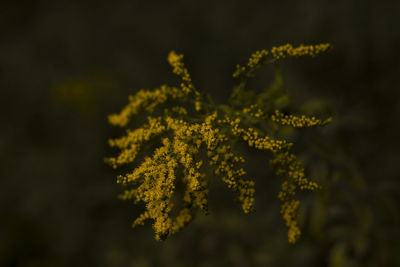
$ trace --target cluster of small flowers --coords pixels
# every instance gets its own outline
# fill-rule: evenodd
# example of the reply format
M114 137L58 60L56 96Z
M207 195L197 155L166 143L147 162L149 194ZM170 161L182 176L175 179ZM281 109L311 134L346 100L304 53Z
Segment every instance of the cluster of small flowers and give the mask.
M290 44L288 44L276 47L272 47L271 52L271 53L275 59L282 59L288 57L313 56L312 57L324 52L325 52L332 47L329 43L324 43L326 44L308 45L301 45L295 48Z
M201 144L204 144L206 149L209 160L209 164L214 167L214 173L219 176L221 176L222 181L231 189L239 194L239 199L242 204L243 211L246 213L250 212L253 208L254 198L254 181L247 181L242 178L246 173L242 168L238 168L238 163L244 163L244 159L241 157L234 154L230 145L229 144L229 138L214 126L217 117L217 113L213 113L205 118L204 122L200 124L193 123L191 124L182 120L175 120L171 118L167 118L168 128L174 130L175 136L181 136L181 138L187 140L192 139L191 143L196 144L197 148L200 148Z
M121 150L120 154L116 157L106 158L107 162L111 164L115 168L121 165L133 162L135 159L143 143L150 140L153 137L165 132L166 128L165 126L161 124L162 118L160 117L153 118L149 116L148 119L148 123L139 128L132 131L128 130L126 135L122 137L115 139L110 139L108 144L112 147L117 147Z
M297 218L297 211L300 204L300 200L291 199L290 200L284 201L281 207L281 213L286 225L288 228L288 239L289 243L295 243L301 234L300 228L298 227Z
M178 231L190 220L196 208L207 210L207 185L206 176L199 172L203 162L195 159L203 143L210 160L210 165L214 166L215 172L229 188L237 192L239 200L242 204L243 211L247 213L253 210L254 200L254 181L249 181L242 178L246 173L242 168L237 168L237 163L245 161L242 157L234 155L228 142L228 138L212 125L216 118L216 113L206 117L203 123L192 123L167 116L165 118L159 117L153 118L148 116L148 123L133 131L128 131L127 135L120 138L110 140L110 145L120 148L121 152L117 157L107 159L111 164L116 167L133 161L142 145L153 137L168 132L173 132L172 139L167 138L163 139L163 147L157 148L152 157L146 157L139 167L135 168L133 172L118 177L117 182L126 186L140 184L137 188L127 190L122 194L121 199L133 199L137 202L142 201L146 203L146 211L134 222L134 226L143 224L144 220L151 218L154 222L153 226L157 239L162 239ZM171 198L174 191L174 185L178 165L183 166L183 182L187 185L183 200L186 206L180 212L177 217L173 220L170 215L173 205Z
M238 64L236 66L236 70L234 72L232 76L236 78L237 76L238 78L241 74L245 73L246 69L246 67L244 66L242 66Z
M234 136L239 136L246 142L247 142L250 147L254 147L261 150L269 150L273 152L280 151L283 147L287 147L289 144L284 140L276 140L270 137L266 136L262 136L259 132L252 128L244 129L240 127L240 117L233 120L226 116L224 120L220 120L219 122L224 124L228 124Z
M181 78L183 82L181 85L183 91L187 93L191 92L194 88L192 81L192 80L188 71L185 67L183 61L182 61L184 56L181 54L177 54L173 51L171 51L168 56L168 60L169 64L173 67L173 73L181 77Z
M281 213L286 225L289 228L288 233L289 242L294 243L300 235L300 230L297 224L297 209L300 203L299 201L294 198L297 188L301 190L308 190L312 191L321 188L316 182L312 181L305 177L304 169L301 162L297 159L295 155L286 150L282 150L274 154L274 158L270 160L270 164L275 170L277 174L284 178L280 192L277 197L282 201Z
M145 219L150 219L154 220L153 227L156 235L156 239L163 239L175 233L191 220L194 207L197 208L207 209L207 195L208 191L206 177L199 172L203 161L196 161L194 156L199 152L196 146L187 144L182 140L188 136L183 136L182 132L173 136L172 140L169 138L164 138L162 142L163 146L155 150L154 154L150 157L146 157L144 161L131 173L118 177L118 182L124 185L133 185L140 184L137 188L126 190L121 197L124 199L134 199L135 202L142 201L146 203L146 211L134 222L134 226L142 224ZM184 171L183 181L186 185L185 193L183 199L185 205L173 221L170 215L172 210L173 204L171 199L175 189L176 175L179 165L183 167ZM167 131L173 125L169 125L170 127L165 127Z
M289 242L294 243L300 234L300 231L297 225L296 213L299 202L294 199L296 188L303 190L315 190L319 188L318 184L309 180L305 177L304 169L300 161L298 161L295 155L289 152L289 149L291 145L284 140L275 140L267 136L262 136L253 128L244 129L239 127L240 123L239 117L234 120L227 117L220 123L225 123L230 126L233 134L240 137L249 144L250 147L254 147L261 150L268 150L273 152L273 158L269 163L274 167L276 174L284 178L282 185L282 189L278 196L278 198L282 201L281 212L287 226L289 228L288 232ZM252 106L245 111L247 112L252 110L257 106ZM262 116L262 113L257 110L257 115Z
M262 61L263 60L269 55L269 52L266 50L265 49L257 51L250 56L247 66L250 68L254 68L259 65Z
M173 69L173 73L177 75L181 78L183 82L181 84L182 91L187 94L192 93L194 93L195 97L194 106L196 111L200 111L202 107L201 103L202 103L200 94L195 88L192 82L192 80L189 73L182 60L184 56L181 54L177 54L173 51L171 51L168 56L168 61L170 65L171 65Z
M261 118L266 114L261 110L263 109L258 108L258 106L256 105L252 105L248 108L243 108L242 111L245 114L247 114L253 117L257 118Z
M120 113L116 114L111 114L108 118L111 125L125 127L129 121L131 116L133 116L137 114L143 109L149 112L153 112L155 108L169 99L182 99L186 97L188 93L178 88L174 87L170 87L166 85L162 85L161 87L154 90L147 90L143 89L138 91L134 96L129 96L129 104L122 109Z
M248 76L252 75L255 69L264 64L267 59L269 55L272 55L272 59L275 60L283 59L287 57L315 56L321 53L328 51L332 47L328 42L324 44L310 45L301 45L295 48L290 44L280 46L272 47L270 51L264 49L264 50L257 51L250 56L247 66L236 65L236 69L234 73L233 72L233 77L238 77L243 75Z
M197 209L208 212L208 179L201 155L201 150L206 151L208 162L214 174L219 177L227 186L236 193L244 214L254 210L255 181L244 178L246 171L239 166L244 163L246 159L234 153L230 140L237 136L251 147L272 152L273 157L270 162L276 174L283 178L282 187L278 197L282 202L281 213L287 227L289 242L294 243L301 233L297 223L297 210L300 202L295 199L296 190L314 190L320 188L317 184L307 179L301 163L290 151L291 143L268 136L242 122L241 117L250 116L260 121L267 119L294 127L308 127L325 124L314 118L285 116L277 110L271 117L255 104L234 113L236 115L225 113L219 120L217 111L203 115L197 112L191 116L186 108L178 105L164 111L164 115L156 117L148 116L145 124L133 130L128 130L125 136L109 140L110 147L120 148L120 153L115 157L106 159L115 168L125 164L134 162L140 150L149 142L157 137L161 137L161 144L150 157L146 157L131 173L118 176L117 182L130 188L120 195L121 199L145 202L145 211L134 221L133 226L143 225L145 220L152 220L156 239L164 239L180 230L193 219ZM129 103L120 113L109 116L109 122L113 125L125 127L133 117L143 110L152 113L156 107L170 100L178 100L184 103L193 102L196 111L201 110L202 98L193 85L189 74L182 61L183 56L172 52L167 56L174 73L182 78L181 88L170 87L166 85L152 91L142 90L129 98ZM171 215L174 207L173 197L177 179L181 179L185 185L182 207L173 219ZM265 49L253 54L247 65L250 69L256 68L270 54ZM316 46L314 53L319 53L326 46ZM298 55L305 55L304 48L296 48ZM286 53L293 56L295 53L284 45Z
M285 115L281 112L279 110L275 110L275 114L271 115L271 120L281 124L281 125L286 126L291 126L297 128L319 126L323 124L323 121L314 117L305 117L307 116L303 115L300 117L292 115Z

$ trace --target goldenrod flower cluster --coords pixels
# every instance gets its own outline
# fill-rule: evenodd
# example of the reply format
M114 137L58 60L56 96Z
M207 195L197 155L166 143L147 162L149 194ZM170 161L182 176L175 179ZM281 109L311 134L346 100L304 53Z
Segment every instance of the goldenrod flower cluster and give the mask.
M238 109L223 109L206 102L194 87L189 74L182 61L183 56L171 51L168 60L174 71L181 79L182 83L180 88L164 85L154 90L141 90L129 99L129 103L120 113L109 116L109 122L113 125L124 127L129 123L133 116L140 116L141 111L147 111L147 121L141 126L132 130L127 130L124 136L109 140L110 146L121 150L117 156L108 158L107 162L115 168L125 164L130 164L134 166L131 172L118 176L117 182L128 188L120 195L121 199L145 203L145 211L133 222L133 226L143 225L146 220L152 220L156 240L164 239L180 230L193 219L198 209L208 212L208 202L209 178L219 177L227 187L235 192L245 214L254 210L255 181L247 178L243 166L245 159L235 151L233 139L238 139L256 149L269 151L272 156L270 163L277 175L282 177L282 189L278 196L282 202L281 211L282 217L288 229L288 238L291 243L295 242L301 233L297 223L297 211L300 201L295 199L296 190L314 190L319 188L318 184L306 178L301 162L290 151L292 144L264 132L256 124L269 120L295 127L309 127L323 124L320 120L303 116L283 115L280 111L270 114L257 105L252 105ZM253 69L262 63L269 54L267 50L255 52L250 58L246 68ZM176 185L178 181L183 181L182 204L179 211L175 202ZM156 108L165 104L170 100L181 103L172 107L165 106L164 115L152 116ZM140 152L155 144L160 144L150 155L137 158ZM211 111L200 111L204 103L215 108ZM306 54L304 48L296 48L300 56ZM185 103L195 104L193 109L186 109ZM318 46L313 53L318 53L326 48ZM289 48L282 53L293 54ZM245 116L254 118L250 123Z
M214 126L217 115L217 113L213 113L205 118L203 123L190 123L168 117L166 120L168 127L166 128L173 130L176 138L183 140L190 140L189 144L193 145L191 152L195 154L203 143L205 149L206 149L210 165L214 167L214 174L221 176L222 181L231 189L239 193L239 199L242 204L242 208L245 213L249 212L253 209L254 197L254 181L248 181L242 178L246 173L242 168L238 167L238 163L244 163L244 159L241 157L234 154L230 145L229 144L227 136ZM193 190L197 189L195 180L189 178L189 184L193 185ZM180 147L182 149L188 145L182 143Z
M261 108L260 108L256 105L252 105L249 107L244 108L243 107L242 112L256 118L261 118L266 115L265 114Z
M329 43L324 43L326 44L308 45L301 45L295 48L290 44L288 44L281 46L274 47L271 49L271 53L275 59L280 59L288 57L312 56L315 56L326 51L332 47Z
M113 114L108 117L110 123L115 126L126 126L129 121L132 115L136 115L143 109L149 112L153 112L156 107L165 102L169 99L181 99L187 96L188 92L175 87L170 87L166 85L162 85L161 87L156 89L152 91L143 89L134 95L129 97L129 104L123 108L119 114Z
M270 51L264 49L264 50L257 51L250 56L247 66L236 65L236 69L234 73L233 72L233 77L238 77L244 75L248 77L252 75L255 69L262 65L268 60L270 54L271 61L276 60L283 59L288 57L315 56L321 53L328 51L332 46L328 43L321 43L323 44L311 45L301 45L297 47L294 47L290 44L279 46L272 47Z
M184 92L188 93L194 89L193 85L192 80L188 71L185 67L183 62L182 61L184 56L182 54L178 55L173 51L171 51L168 56L168 60L169 64L173 67L173 73L181 77L181 78L183 82L181 85Z
M297 209L300 203L299 201L295 199L296 189L313 191L319 188L319 185L305 177L304 169L300 161L298 161L295 155L286 150L282 150L274 154L274 158L270 160L270 164L278 175L284 178L281 189L277 197L282 201L281 213L286 225L289 228L288 233L289 242L294 244L301 232L298 226L297 219Z
M267 57L269 53L268 51L264 49L264 50L257 51L251 55L251 57L249 59L248 64L247 64L249 68L254 68L258 65L259 65L261 61Z
M168 61L170 65L171 65L173 69L173 73L179 76L182 80L181 87L183 92L187 94L192 93L194 93L195 97L194 104L195 110L197 111L201 110L201 103L202 103L200 94L195 88L192 82L192 80L189 73L182 60L184 56L181 54L177 54L173 51L171 51L168 56Z
M238 118L231 120L228 116L224 120L220 120L220 122L229 125L232 132L234 136L239 136L246 142L247 142L250 147L254 147L261 150L269 150L273 152L277 152L285 147L290 146L285 140L276 140L268 136L262 136L259 132L252 128L244 129L240 127L240 119Z
M286 126L290 126L298 128L308 127L319 126L323 124L323 121L314 117L308 117L304 115L300 117L293 115L285 115L281 112L279 110L275 110L275 114L271 115L271 120L281 124L281 125Z
M109 143L111 147L117 147L121 149L121 153L116 157L108 158L107 160L115 169L120 165L133 162L135 160L136 156L140 149L141 145L145 142L149 141L153 137L159 135L166 130L165 126L161 124L161 117L153 118L148 116L148 123L139 128L132 131L128 130L126 135L120 138L116 139L110 139Z

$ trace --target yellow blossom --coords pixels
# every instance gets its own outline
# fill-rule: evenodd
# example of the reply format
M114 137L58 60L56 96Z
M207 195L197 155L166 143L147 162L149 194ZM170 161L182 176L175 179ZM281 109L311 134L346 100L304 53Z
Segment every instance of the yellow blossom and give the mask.
M271 115L271 120L281 124L281 125L286 126L286 125L291 126L297 128L311 127L316 126L320 126L325 124L330 121L329 120L323 121L314 117L308 117L304 115L300 116L290 115L284 115L281 111L277 110L276 109L275 114Z
M246 66L237 65L233 77L247 76L252 76L255 69L256 69L266 62L269 55L271 61L274 60L285 59L283 58L292 57L311 56L313 57L319 54L327 51L331 48L331 44L327 43L321 43L323 44L311 45L301 45L297 47L294 47L290 44L279 46L272 47L270 51L265 49L257 51L251 55L248 62Z
M295 48L290 44L282 45L283 46L272 47L271 52L271 53L275 59L280 59L288 57L312 56L315 56L326 51L332 47L329 43L324 43L326 44L308 45L301 45Z
M110 124L117 126L126 127L134 115L138 117L141 111L152 113L161 105L170 100L179 103L171 107L165 108L163 115L149 116L144 124L134 129L128 129L122 137L109 140L109 145L120 150L117 156L105 159L115 168L124 165L133 166L131 171L117 177L117 182L126 188L119 198L144 203L146 209L133 221L133 226L143 225L147 220L151 220L156 240L162 240L178 232L193 219L198 209L208 212L209 180L217 176L230 190L234 191L244 213L248 213L254 211L255 195L255 181L245 177L247 173L243 167L245 160L237 151L233 140L239 140L250 147L268 151L272 157L270 163L277 176L282 177L282 187L277 197L282 201L281 214L288 229L288 241L293 244L301 234L297 221L297 210L301 202L295 198L297 190L315 190L321 188L317 183L307 179L303 165L290 150L293 144L261 129L260 124L271 120L281 126L287 125L297 128L325 125L330 119L323 122L313 117L285 115L277 109L273 115L260 106L254 104L237 109L215 107L213 103L205 103L204 97L195 89L188 71L183 62L183 56L172 51L168 56L168 62L173 67L173 72L181 78L180 88L164 85L153 90L141 90L129 98L129 103L119 112L108 117ZM270 50L260 50L252 54L245 66L238 65L234 76L248 77L254 70L269 60L275 60L287 57L314 56L329 49L330 44L320 44L313 46L301 46L294 48L290 45L274 47ZM181 208L177 211L173 196L176 190L175 185L179 179L184 185ZM148 147L149 144L158 146L149 156L139 157L141 151ZM193 104L192 108L187 108L187 103Z

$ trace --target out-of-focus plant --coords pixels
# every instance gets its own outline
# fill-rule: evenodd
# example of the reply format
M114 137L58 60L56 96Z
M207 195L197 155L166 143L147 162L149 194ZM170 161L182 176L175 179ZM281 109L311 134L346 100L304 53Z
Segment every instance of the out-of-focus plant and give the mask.
M128 127L125 135L119 138L109 140L110 146L120 149L119 155L105 159L115 168L127 164L132 164L132 171L118 177L116 181L127 188L120 197L127 200L141 201L145 203L145 211L134 221L133 226L142 225L147 218L152 220L156 239L164 239L180 230L192 220L197 210L208 211L208 202L209 180L219 176L226 186L235 192L245 214L254 211L255 181L247 178L243 165L246 160L239 153L237 147L242 143L256 149L266 151L270 157L270 166L282 180L281 190L277 197L282 201L281 214L288 229L288 242L295 243L301 233L298 224L298 210L300 203L295 194L301 190L317 190L321 186L307 178L301 162L292 151L293 144L279 134L288 126L294 129L323 126L330 122L331 118L323 120L311 116L297 115L285 106L285 96L280 94L281 80L280 73L276 74L274 84L267 90L257 94L253 91L246 90L247 81L255 75L256 70L264 64L271 64L289 57L314 56L329 50L331 44L323 44L294 47L288 44L267 50L257 51L251 55L246 65L238 65L233 75L238 81L229 100L229 104L216 105L209 96L203 94L195 88L188 71L182 62L183 56L171 51L168 60L174 71L181 79L180 87L164 85L154 90L142 90L129 97L129 103L117 114L109 115L109 121L113 126ZM184 185L182 201L178 202L175 194L182 181ZM139 114L147 113L147 122L137 127L134 121L140 121ZM149 156L143 154L155 147L154 152ZM135 163L141 159L141 163Z
M51 88L50 95L52 102L57 105L63 105L79 113L80 117L85 117L91 116L97 112L99 100L107 89L112 88L112 78L109 73L102 71L98 71L94 72L72 77L57 84Z

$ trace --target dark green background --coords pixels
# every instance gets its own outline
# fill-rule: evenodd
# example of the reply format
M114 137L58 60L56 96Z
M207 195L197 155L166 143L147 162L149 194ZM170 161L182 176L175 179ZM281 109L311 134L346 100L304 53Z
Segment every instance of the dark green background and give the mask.
M399 120L400 2L394 0L282 1L56 1L0 1L0 266L400 266L399 159ZM303 195L302 239L295 245L287 244L286 230L279 215L279 204L276 198L279 180L269 174L267 159L260 154L252 155L250 162L257 183L256 214L244 215L223 187L215 186L211 200L211 215L201 215L181 233L164 242L155 242L150 225L132 230L131 223L140 212L140 208L118 200L117 195L122 189L114 182L118 172L103 163L103 158L114 154L107 146L107 138L118 136L122 132L108 125L106 117L126 104L128 95L142 88L154 88L165 82L176 82L165 59L170 49L185 54L185 62L198 89L211 94L218 104L226 101L234 84L231 75L237 63L243 63L253 51L289 42L294 45L330 42L335 47L331 52L315 59L290 60L280 65L284 79L284 88L292 95L293 103L300 106L311 100L311 110L320 108L335 113L335 122L325 130L309 130L304 133L309 136L299 147L311 176L323 184L328 189L315 195L309 193ZM260 78L253 87L265 86L273 72L267 67L258 73ZM311 140L321 140L323 153L313 146Z

